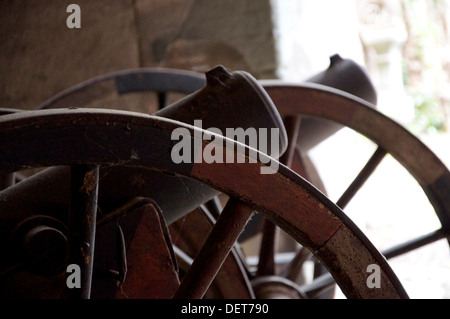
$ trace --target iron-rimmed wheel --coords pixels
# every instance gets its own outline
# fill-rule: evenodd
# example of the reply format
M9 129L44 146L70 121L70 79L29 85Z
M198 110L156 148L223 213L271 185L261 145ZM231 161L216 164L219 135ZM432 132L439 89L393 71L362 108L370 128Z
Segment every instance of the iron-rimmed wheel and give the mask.
M274 174L262 175L260 171L265 154L257 153L260 160L252 164L247 157L255 152L245 148L245 155L237 152L235 156L245 156L247 164L230 164L226 163L174 164L170 158L172 143L170 135L178 127L186 128L193 139L195 128L182 123L161 118L127 112L80 109L76 110L56 110L27 112L0 117L0 148L2 152L0 166L2 171L8 173L27 167L35 167L59 165L71 165L77 169L72 170L77 177L79 172L95 184L83 190L87 196L78 209L89 211L95 198L93 190L98 184L98 179L88 177L93 176L91 167L120 164L148 167L196 179L226 193L233 199L223 211L200 253L200 257L213 251L216 257L225 256L255 209L261 213L314 253L327 267L346 296L350 298L406 298L406 293L384 258L342 211L313 186L291 170L281 165ZM205 260L196 259L175 296L180 297L202 297L221 264L220 260L216 259L201 284L191 286L189 278L197 277L204 270ZM381 289L369 288L367 284L367 267L373 263L380 267ZM2 211L3 220L2 227L7 228L17 215ZM233 226L232 236L228 236L224 226ZM216 136L216 141L225 145L221 136ZM257 181L258 187L249 187ZM203 142L203 148L208 144Z
M449 222L448 196L446 192L448 188L448 171L430 150L402 127L373 110L373 105L340 91L314 84L296 84L288 85L282 82L262 81L263 85L275 103L281 114L289 119L300 116L321 118L333 121L353 129L369 138L380 146L351 186L337 203L342 209L387 153L392 154L400 163L406 167L419 182L433 206L442 225L441 229L417 238L409 243L393 247L384 253L387 258L393 257L426 244L448 236ZM70 101L74 94L84 94L83 90L89 89L95 89L95 85L110 85L110 89L123 93L151 90L162 90L168 87L186 93L201 87L204 81L204 75L193 72L159 69L143 69L117 72L95 78L74 87L45 102L41 107L63 107ZM162 85L157 83L161 77L165 78ZM293 164L295 169L299 167L298 162ZM186 88L189 81L194 86ZM420 156L410 156L410 154L420 154ZM407 142L398 144L398 140ZM423 171L422 167L430 167ZM299 173L304 174L300 169Z
M412 176L419 184L434 210L442 226L427 234L419 235L415 238L406 242L391 247L382 253L388 259L399 256L444 238L450 239L450 172L438 157L424 144L416 137L398 123L375 110L374 106L363 100L344 92L320 85L308 83L300 84L289 84L278 81L261 81L264 87L275 104L283 117L290 118L312 117L334 122L345 126L370 139L377 147L373 154L336 203L340 208L344 209L358 191L374 172L384 157L388 154L392 155ZM303 289L312 294L332 283L331 277L324 276ZM301 154L296 153L294 157L293 167L300 168L303 174L305 168L301 160ZM293 147L292 152L302 152L300 144ZM295 258L292 263L296 262Z

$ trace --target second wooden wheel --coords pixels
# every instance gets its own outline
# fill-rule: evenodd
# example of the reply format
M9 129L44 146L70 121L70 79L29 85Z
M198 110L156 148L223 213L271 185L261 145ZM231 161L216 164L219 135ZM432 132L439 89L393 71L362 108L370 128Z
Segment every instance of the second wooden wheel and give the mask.
M369 103L347 93L327 87L309 83L301 84L286 84L280 81L263 81L263 85L287 123L298 121L301 128L301 117L321 119L345 126L370 139L377 147L373 154L336 203L340 208L344 209L374 172L383 159L388 153L403 166L419 184L434 210L441 226L435 230L424 234L417 234L415 238L403 243L394 245L383 251L383 255L388 259L402 255L439 240L450 238L450 199L448 195L450 188L450 174L448 169L438 157L424 144L399 124L380 113ZM286 155L291 157L290 163L292 167L306 178L314 181L318 180L308 176L309 163L304 162L305 152L301 144L301 140L289 140L290 149ZM325 275L311 284L301 288L308 294L313 295L332 283L331 278ZM287 267L297 274L300 269L291 269L304 265L300 261L305 259L305 251L300 251ZM273 263L275 256L274 252L261 259L261 263ZM299 127L287 126L289 136L295 136ZM264 237L273 238L273 230L269 227ZM274 244L273 239L266 242L269 246ZM269 267L261 264L262 269ZM319 180L318 187L323 182Z

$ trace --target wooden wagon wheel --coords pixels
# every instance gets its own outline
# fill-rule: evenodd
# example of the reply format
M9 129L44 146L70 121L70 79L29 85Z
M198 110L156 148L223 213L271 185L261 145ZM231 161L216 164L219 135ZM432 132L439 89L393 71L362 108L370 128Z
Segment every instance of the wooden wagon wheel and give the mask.
M142 91L156 92L160 109L165 106L169 94L176 93L187 94L202 88L206 85L205 76L197 73L177 70L157 69L146 69L128 70L104 75L79 84L57 95L41 105L38 109L65 107L65 102L72 106L74 101L83 105L89 103L93 96L100 98L102 92L108 94L112 91L117 91L117 95ZM242 265L237 257L236 246L232 250L219 275L232 276L234 281L233 296L237 298L249 298L254 297ZM213 288L216 292L214 297L225 297L229 285L219 279ZM126 183L129 178L126 174L131 172L135 174L142 170L135 169L131 171L124 170L118 177L116 171L114 183ZM205 203L204 209L209 208L217 216L221 211L214 199ZM189 192L188 181L184 181L180 178L183 189L181 191ZM20 112L20 110L13 110L5 109L2 114ZM144 176L149 179L158 177L151 173L145 173ZM219 76L225 72L219 68L213 76ZM212 193L203 186L198 192ZM178 193L180 189L173 189L169 187L167 191ZM5 181L10 180L10 176L5 176ZM183 238L179 233L176 238ZM183 223L185 231L188 226ZM169 184L165 183L165 187L170 186L170 180ZM159 179L164 178L160 173ZM40 181L38 177L38 189ZM137 189L134 193L140 193ZM210 120L205 122L211 124ZM192 195L188 193L187 198ZM143 192L148 193L148 189Z
M168 99L168 94L173 92L178 93L187 94L197 90L205 86L206 82L203 74L188 71L159 68L142 68L140 69L133 69L110 73L93 78L72 87L58 94L41 104L37 109L45 109L70 107L74 105L89 105L93 100L100 99L105 95L111 94L112 91L117 95L122 95L139 92L157 92L158 105L157 108L161 109L166 106ZM210 219L214 220L219 216L222 206L216 196L214 199L207 202L202 209L211 211ZM240 237L240 241L244 241L259 231L260 218L253 219L250 225ZM196 242L190 239L190 247L183 245L188 254L183 254L183 256L195 256L203 238L199 237ZM186 231L189 227L189 223L183 220L182 225L184 231L184 235L179 232L181 230L175 231L176 224L171 227L172 231L177 239L185 238L187 236ZM350 67L355 74L355 67L349 62L335 58L335 67L339 68L342 72L344 67ZM220 277L215 281L217 290L227 291L227 282L221 282ZM236 255L239 255L239 247L237 246L233 248L234 262L239 263ZM200 233L206 233L210 231L209 227L207 222L202 225L206 228ZM200 224L197 220L192 222L197 229ZM248 280L242 278L242 286L245 287ZM241 268L244 266L230 265L231 268ZM247 268L246 273L250 272ZM367 90L370 88L362 88Z
M243 154L235 150L234 156L246 159L246 164L211 163L172 165L170 135L176 128L184 127L192 139L197 128L171 120L127 112L81 109L76 110L50 110L26 112L0 117L0 167L3 173L13 172L26 167L34 167L60 165L71 165L71 179L76 189L70 210L83 240L71 249L72 254L79 255L81 251L92 249L92 236L95 229L96 200L98 185L98 169L100 165L120 165L141 166L181 175L201 181L227 194L233 199L227 204L209 236L173 297L180 298L202 298L223 261L254 210L261 213L314 253L327 267L348 298L396 298L408 296L384 258L342 211L315 188L298 175L282 165L278 171L267 175L260 174L261 167L267 166L262 159L274 160L245 146ZM367 269L369 265L379 266L381 288L370 288L367 284ZM222 143L223 153L234 152L226 147L237 143L217 135L214 140ZM8 223L18 212L2 212L2 228L8 228ZM92 279L88 261L82 269L87 283ZM89 296L89 284L81 292L81 296ZM255 161L250 161L248 157L256 155ZM203 150L209 143L202 141ZM87 220L79 217L89 215ZM251 186L258 183L257 188Z
M286 84L279 81L263 81L263 85L281 113L290 122L300 121L300 117L310 117L329 120L343 125L352 129L368 138L378 146L375 152L336 203L343 210L375 170L377 166L387 154L391 154L416 180L429 200L441 224L440 228L430 233L419 236L409 241L394 246L384 251L383 255L388 259L399 256L444 238L450 239L450 172L438 157L424 144L399 124L380 113L369 103L344 92L327 87L310 83L298 84ZM296 150L297 145L290 140L290 149L285 156L289 158L296 170L308 174L297 151L301 152L301 144ZM318 280L302 289L310 296L333 283L330 276L324 275ZM287 267L294 274L298 273L301 261L305 259L305 251L300 251ZM273 230L270 226L267 231L268 245L273 245ZM273 252L262 258L261 263L273 263ZM297 128L293 127L289 135L295 136ZM262 269L271 267L266 265L260 265Z
M368 137L380 146L366 167L338 203L339 206L343 208L363 182L387 153L391 154L403 165L407 168L423 187L426 194L433 206L442 224L442 229L419 238L410 243L394 247L385 252L388 259L444 237L448 237L449 212L447 195L445 190L448 189L448 171L445 167L434 155L431 151L397 124L373 110L367 110L374 106L343 92L312 84L292 85L263 81L264 86L279 109L282 115L288 118L288 122L299 115L309 116L327 119L351 128ZM149 89L145 79L152 78L145 73L154 73L154 69L120 72L97 78L72 88L43 104L42 107L57 106L66 107L71 95L86 89L93 84L109 80L111 87L117 90L117 76L124 76L119 83L130 83L121 87L128 87L122 92L130 92ZM202 74L187 73L197 78L194 86L202 86ZM326 280L322 280L322 288L331 283L329 276ZM395 139L386 135L388 131L397 133ZM261 260L269 261L274 259L270 254ZM428 166L430 170L423 170L418 167L422 165ZM306 292L313 292L316 288L306 287ZM409 156L409 154L424 154L418 157ZM299 168L298 161L294 163L294 168ZM420 163L410 163L419 161L418 158L422 159ZM186 82L180 86L186 88ZM399 139L406 143L398 143ZM166 83L173 83L170 81L162 81ZM376 118L376 124L372 120ZM293 270L294 274L299 270ZM427 174L431 170L432 174ZM131 81L126 78L130 77Z

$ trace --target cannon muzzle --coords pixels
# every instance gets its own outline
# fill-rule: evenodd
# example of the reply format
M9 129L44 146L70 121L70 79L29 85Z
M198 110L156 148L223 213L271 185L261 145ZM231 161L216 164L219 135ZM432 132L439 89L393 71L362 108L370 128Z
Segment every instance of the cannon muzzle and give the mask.
M366 71L359 65L351 59L343 59L337 54L330 57L330 64L327 69L307 79L305 82L314 83L337 89L358 97L376 106L377 101L377 97L375 89ZM333 122L322 119L310 118L302 118L302 121L299 133L298 144L302 150L306 151L312 148L341 129L342 125L337 124Z

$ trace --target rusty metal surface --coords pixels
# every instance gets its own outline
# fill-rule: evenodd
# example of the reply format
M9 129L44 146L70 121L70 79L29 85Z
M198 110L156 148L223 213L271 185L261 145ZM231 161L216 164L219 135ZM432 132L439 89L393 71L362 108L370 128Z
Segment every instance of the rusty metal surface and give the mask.
M173 295L179 284L178 275L178 268L172 246L171 239L157 204L152 199L142 198L135 198L130 201L98 219L97 224L96 249L91 299L119 299L168 298Z
M176 127L185 127L193 137L194 128L184 124L165 119L126 112L93 110L52 110L4 116L0 118L0 148L3 152L0 161L0 169L6 172L18 170L23 167L83 163L105 165L123 164L148 167L194 178L203 182L241 200L259 211L282 228L297 240L317 253L325 265L333 265L330 269L336 280L348 297L374 296L364 283L356 282L349 284L342 274L366 266L361 264L361 260L353 259L336 267L333 263L336 257L328 251L333 251L337 248L325 246L335 236L343 231L352 234L351 240L357 242L356 246L361 254L369 256L368 260L378 263L387 279L379 293L383 293L385 297L406 297L406 294L385 260L351 221L347 219L340 209L299 176L285 167L280 165L278 172L270 175L260 175L261 162L229 165L224 163L185 165L176 165L170 162L170 134ZM273 196L268 196L273 190L279 188L280 192ZM40 152L37 157L33 148L38 148ZM58 151L53 150L56 142ZM250 187L256 183L258 188ZM328 248L320 251L321 246ZM71 145L77 145L76 150ZM237 180L234 176L241 176Z
M73 165L71 168L70 189L71 193L68 214L68 260L68 264L75 264L79 266L81 271L81 289L67 289L67 294L72 298L77 298L90 299L94 258L95 236L96 228L99 176L99 169L98 165Z
M161 218L161 214L156 206L150 203L143 203L142 206L136 209L136 213L140 215L140 219L134 234L126 249L128 269L125 280L116 293L116 298L121 299L166 299L172 297L179 285L178 273L173 254L170 238L167 235L168 231L164 222Z

